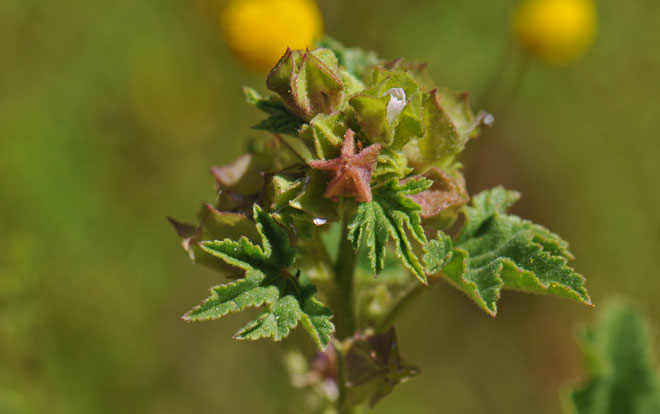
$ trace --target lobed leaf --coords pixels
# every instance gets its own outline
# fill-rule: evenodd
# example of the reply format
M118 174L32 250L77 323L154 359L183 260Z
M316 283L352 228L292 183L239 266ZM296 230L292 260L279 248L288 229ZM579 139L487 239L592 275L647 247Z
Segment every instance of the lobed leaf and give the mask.
M406 196L422 192L430 186L431 182L425 179L412 179L403 184L392 181L374 191L372 202L359 204L356 212L350 221L348 227L348 237L356 250L362 243L366 244L373 274L379 274L384 268L387 241L391 238L394 242L396 252L402 262L422 283L426 284L427 280L423 267L413 249L411 241L408 236L408 230L418 242L423 244L427 242L421 223L420 213L421 207Z
M472 207L463 208L466 218L465 227L453 245L445 234L439 232L439 237L428 244L424 258L427 272L433 274L440 273L452 284L471 298L483 309L494 317L497 312L497 304L502 288L513 289L528 292L549 294L564 297L590 305L591 301L584 285L585 279L566 264L572 258L565 241L541 226L505 213L506 209L518 199L518 194L499 187L475 196Z
M273 97L268 98L264 98L255 90L248 87L244 87L244 91L247 103L253 105L258 109L270 115L270 116L252 127L254 129L297 136L299 129L305 124L301 119L289 113L282 101Z
M182 247L193 262L208 266L227 276L240 276L244 275L244 270L231 265L208 253L202 249L201 242L212 240L222 237L237 239L244 235L248 240L257 240L259 236L255 225L245 215L229 212L219 211L209 204L204 204L198 215L201 222L197 227L179 222L173 219L168 219L181 239Z
M639 313L629 306L619 303L612 303L607 306L594 327L581 331L580 342L587 370L587 379L581 383L576 383L569 386L565 395L565 412L572 414L650 414L660 412L660 382L646 322Z
M234 312L265 306L265 310L259 316L236 333L235 339L256 339L269 337L279 341L286 337L300 322L321 349L325 349L334 330L334 326L330 320L332 316L331 311L314 297L316 288L306 280L290 274L286 269L293 263L297 252L295 247L290 244L287 231L257 205L254 206L254 216L263 245L257 246L243 236L237 242L229 239L203 242L202 249L209 254L246 271L246 277L235 282L214 287L211 296L201 304L184 315L184 319L190 321L217 319Z
M377 164L373 171L372 180L377 182L386 183L392 180L398 180L404 178L412 172L412 169L407 166L407 160L404 154L398 151L391 150L390 148L383 148L378 156Z

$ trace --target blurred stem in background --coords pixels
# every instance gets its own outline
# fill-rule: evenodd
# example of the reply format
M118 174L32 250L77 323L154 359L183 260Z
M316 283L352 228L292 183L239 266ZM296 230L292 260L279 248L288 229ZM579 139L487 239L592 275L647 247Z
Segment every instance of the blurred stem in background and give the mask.
M532 63L530 57L526 55L520 55L513 45L509 44L490 76L483 87L483 91L476 102L476 108L488 108L494 112L498 119L505 118L521 92Z
M532 65L536 61L559 67L573 63L585 53L594 40L597 24L596 8L593 0L522 0L514 10L511 22L511 30L512 34L499 62L495 65L492 73L488 79L479 98L477 108L493 108L499 118L505 118L521 92Z

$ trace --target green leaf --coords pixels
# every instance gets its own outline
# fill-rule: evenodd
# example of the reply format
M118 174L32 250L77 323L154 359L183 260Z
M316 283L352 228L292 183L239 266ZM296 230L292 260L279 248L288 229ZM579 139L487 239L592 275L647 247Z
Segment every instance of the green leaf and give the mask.
M247 103L253 105L258 109L270 115L269 117L252 127L254 129L297 136L299 129L305 124L302 120L288 112L282 101L273 97L268 98L264 98L255 90L248 87L244 87L244 91Z
M615 302L607 305L594 326L581 332L579 340L586 365L587 379L580 383L569 385L564 399L565 413L576 414L654 414L660 412L660 381L646 321L642 317L634 308L619 302Z
M169 220L180 237L182 246L192 261L196 263L208 266L227 276L240 276L244 275L244 270L231 265L204 251L201 246L204 241L213 240L221 238L237 239L244 236L251 240L258 240L259 236L255 226L246 216L236 213L219 211L209 204L204 204L198 214L200 223L197 227L179 222L170 218Z
M452 247L448 238L442 233L427 246L424 258L427 272L431 274L441 273L449 282L472 298L480 307L493 316L497 313L497 303L503 288L535 293L541 293L564 297L590 305L591 301L584 285L585 279L566 264L572 258L566 242L545 228L515 216L505 214L506 209L518 199L518 194L499 187L476 195L473 200L473 206L464 208L466 222L460 235Z
M439 231L436 239L429 242L426 247L426 251L424 258L425 269L428 274L437 274L442 272L452 255L453 244L451 238L443 232Z
M325 349L334 330L334 326L330 320L332 315L329 309L313 296L317 289L305 279L291 274L286 269L293 264L297 252L295 247L290 244L287 231L257 205L254 206L254 216L263 246L257 246L244 237L237 240L209 241L202 243L202 249L209 254L217 257L232 265L245 270L246 277L235 282L214 287L211 296L201 304L184 315L184 319L189 321L217 319L229 314L255 307L267 307L256 319L250 322L234 336L238 339L257 339L267 337L279 341L286 337L300 322L321 349Z
M403 263L422 283L426 284L427 280L424 270L413 248L408 232L412 234L414 239L423 244L427 242L421 223L420 213L421 207L406 196L421 192L430 186L431 182L425 179L414 179L402 184L392 181L386 185L374 190L372 202L359 204L356 212L348 224L348 237L356 250L364 242L367 246L371 267L374 274L380 273L384 267L387 241L391 238L394 242L395 248L398 256Z
M385 183L394 180L402 179L403 178L411 173L412 169L407 166L407 160L404 154L399 151L395 151L388 148L383 148L379 154L377 164L373 171L372 177L372 181L376 182Z

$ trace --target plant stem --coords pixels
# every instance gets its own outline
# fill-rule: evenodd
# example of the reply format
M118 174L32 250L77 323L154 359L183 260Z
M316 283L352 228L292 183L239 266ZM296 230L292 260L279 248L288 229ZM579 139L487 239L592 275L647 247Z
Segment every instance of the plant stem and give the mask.
M342 344L338 341L333 345L335 346L337 358L336 360L337 366L337 374L336 383L338 388L337 409L337 414L343 414L350 413L350 407L348 404L348 396L346 384L344 349Z
M334 269L335 273L335 284L336 288L335 305L336 342L335 346L337 353L337 384L339 393L337 401L337 410L339 414L350 414L355 413L354 408L348 400L345 371L345 347L342 341L353 335L355 328L354 297L353 293L354 289L354 269L356 261L356 255L352 245L348 238L348 220L351 212L347 211L342 224L342 233L340 237L338 253Z
M375 328L377 332L383 332L391 325L401 312L411 301L425 290L429 288L419 282L415 281L406 287L398 296L395 302L392 306L379 322Z
M316 263L317 270L322 276L324 281L332 282L334 273L334 267L331 259L324 242L321 237L320 229L314 229L312 236L312 243L308 246L310 254Z
M397 297L395 302L392 306L375 327L376 332L382 332L389 328L389 327L407 306L410 302L420 294L436 284L441 279L438 277L429 277L428 286L422 284L415 281L404 288Z
M353 290L353 279L356 256L351 243L348 238L347 218L342 224L342 231L337 258L335 266L336 300L335 298L336 312L336 336L340 341L354 334L355 324Z

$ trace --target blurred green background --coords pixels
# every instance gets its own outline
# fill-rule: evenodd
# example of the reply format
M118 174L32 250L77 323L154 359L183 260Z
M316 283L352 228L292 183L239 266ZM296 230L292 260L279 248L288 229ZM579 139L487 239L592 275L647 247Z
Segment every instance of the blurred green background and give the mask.
M217 35L217 19L202 0L80 1L1 0L0 5L0 413L300 413L298 400L281 368L279 347L268 342L240 343L231 339L243 316L212 323L184 324L178 317L207 294L207 288L218 281L212 271L189 264L165 216L191 220L200 201L213 199L213 183L207 169L239 155L259 114L243 102L241 85L263 86L263 76L248 73L235 62ZM487 109L495 115L496 126L470 145L464 160L471 193L499 184L524 192L516 212L555 230L569 240L596 305L615 295L628 296L660 323L658 253L660 249L660 132L658 109L660 61L660 2L599 0L599 31L596 42L584 58L566 69L530 64L523 80L516 80L519 57L508 52L511 0L409 0L404 2L321 0L327 33L346 43L376 50L382 56L429 62L435 81L459 90L470 89L478 102L504 58L505 72ZM559 413L558 387L581 373L581 361L572 337L576 323L591 320L594 310L564 300L505 293L497 319L492 319L447 285L431 290L402 317L398 324L402 353L424 373L400 387L376 408L375 413Z

